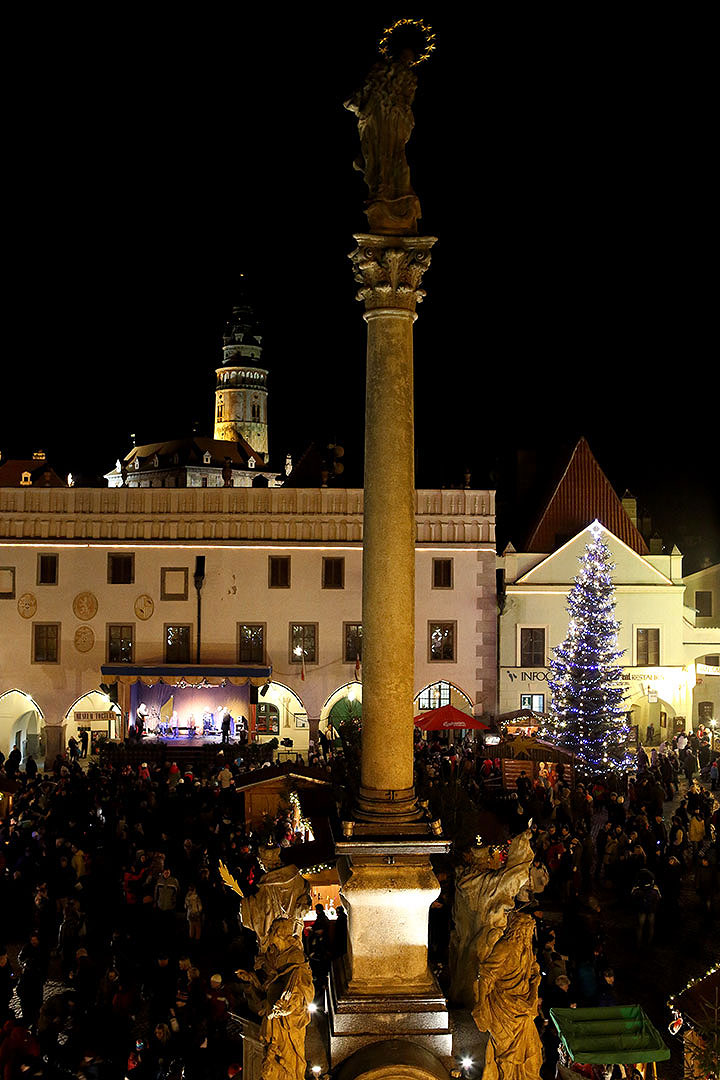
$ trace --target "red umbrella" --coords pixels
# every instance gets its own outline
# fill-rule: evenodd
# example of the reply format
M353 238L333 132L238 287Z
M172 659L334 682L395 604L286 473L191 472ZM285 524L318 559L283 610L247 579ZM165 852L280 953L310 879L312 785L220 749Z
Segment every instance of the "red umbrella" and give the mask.
M430 730L475 729L488 730L488 726L474 717L449 704L417 715L414 719L415 726L426 731Z

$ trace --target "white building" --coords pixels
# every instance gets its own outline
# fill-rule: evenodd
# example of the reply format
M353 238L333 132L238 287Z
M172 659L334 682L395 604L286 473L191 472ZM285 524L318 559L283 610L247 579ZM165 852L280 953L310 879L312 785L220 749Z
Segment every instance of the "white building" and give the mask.
M703 667L720 648L720 628L699 627L695 609L686 606L686 585L682 572L682 556L676 547L670 554L651 551L636 527L633 498L618 499L585 442L581 440L528 546L529 550L521 553L508 548L500 561L505 584L499 635L499 710L502 715L526 708L542 714L550 710L547 661L553 649L567 637L567 597L579 568L579 561L591 539L590 528L596 517L602 524L603 538L611 552L616 598L616 617L620 623L619 641L630 717L643 740L651 723L656 736L672 735L678 725L698 726L700 698L717 702L717 692L705 689L717 676L703 674Z
M720 564L715 564L684 577L686 589L685 602L690 613L694 615L692 631L688 630L688 637L691 631L697 650L707 647L707 653L699 655L696 665L696 682L693 719L701 723L709 723L714 719L720 728Z
M103 489L12 487L0 490L0 747L6 755L12 744L35 752L44 732L44 751L53 756L81 724L108 733L110 701L100 688L120 677L120 703L130 722L147 686L164 687L185 726L188 710L199 720L205 708L217 709L219 695L234 715L243 714L257 738L293 738L294 749L306 749L312 722L325 720L338 699L362 695L355 668L362 651L361 577L363 492L349 489L254 488L113 488ZM450 701L469 712L495 711L496 697L495 493L487 491L417 491L416 635L415 682L418 708ZM121 724L110 717L110 734L121 734ZM187 701L189 685L196 697Z

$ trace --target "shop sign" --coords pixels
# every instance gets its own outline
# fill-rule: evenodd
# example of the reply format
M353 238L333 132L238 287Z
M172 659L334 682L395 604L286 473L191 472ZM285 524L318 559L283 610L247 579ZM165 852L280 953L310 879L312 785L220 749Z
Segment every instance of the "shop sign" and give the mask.
M548 674L546 670L542 669L522 669L520 670L506 670L507 675L510 682L514 683L518 681L525 682L547 682Z
M716 666L698 663L696 665L696 671L698 675L720 676L720 666Z
M98 711L75 711L74 714L75 723L84 725L101 724L107 726L114 715L113 711L100 712Z

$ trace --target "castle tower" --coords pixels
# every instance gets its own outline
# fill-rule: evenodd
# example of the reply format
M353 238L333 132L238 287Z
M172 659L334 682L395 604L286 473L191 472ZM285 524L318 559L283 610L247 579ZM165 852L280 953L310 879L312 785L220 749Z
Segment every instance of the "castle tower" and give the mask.
M267 370L260 366L262 355L262 339L256 317L246 299L242 298L234 307L223 336L223 364L216 371L215 415L214 436L216 440L237 442L239 435L258 453L268 460L267 389Z

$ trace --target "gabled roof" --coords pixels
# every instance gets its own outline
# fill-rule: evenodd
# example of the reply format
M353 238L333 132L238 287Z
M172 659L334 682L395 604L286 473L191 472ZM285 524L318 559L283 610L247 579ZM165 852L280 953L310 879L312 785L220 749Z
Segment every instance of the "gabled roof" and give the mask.
M22 486L21 481L24 473L30 474L32 486L39 487L67 487L66 483L44 459L29 459L25 460L8 460L0 464L0 487L15 487Z
M567 540L581 531L596 519L638 554L647 555L649 550L642 536L623 507L622 503L591 451L586 439L582 438L577 444L566 469L526 547L527 552L550 553Z
M159 442L135 447L125 456L125 461L128 466L138 459L142 468L149 468L151 460L157 455L161 466L202 464L205 453L209 452L212 459L211 464L221 468L228 457L232 465L246 468L250 459L254 459L256 466L264 468L263 456L255 452L241 437L236 441L225 441L196 436L190 438Z
M553 551L520 576L509 588L526 585L571 585L576 576L578 561L595 535L599 532L610 551L615 568L612 578L617 584L651 586L673 586L673 582L647 559L599 523L596 521Z

